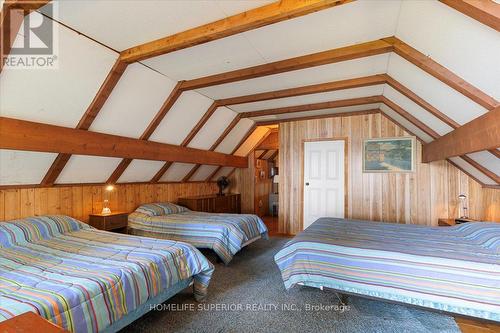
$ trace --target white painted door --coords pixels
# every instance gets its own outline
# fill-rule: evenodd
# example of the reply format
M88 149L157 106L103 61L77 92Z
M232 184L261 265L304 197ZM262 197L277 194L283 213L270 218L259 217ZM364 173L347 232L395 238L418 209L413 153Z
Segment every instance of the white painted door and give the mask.
M305 142L304 151L304 187L303 227L306 228L320 217L333 217L344 218L344 158L344 147L345 143L342 139L338 141L325 141Z

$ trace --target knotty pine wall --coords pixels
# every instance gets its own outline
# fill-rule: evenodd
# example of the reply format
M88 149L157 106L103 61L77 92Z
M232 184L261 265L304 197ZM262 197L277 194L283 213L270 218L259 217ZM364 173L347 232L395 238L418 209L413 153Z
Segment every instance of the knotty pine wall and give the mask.
M417 142L417 170L413 173L386 174L362 173L362 143L364 138L391 137L409 135L401 128L380 114L366 115L287 122L280 124L280 149L279 153L280 167L280 185L279 233L294 234L302 230L302 198L301 177L303 140L322 138L348 138L348 178L347 217L380 221L429 225L437 225L438 218L454 218L459 216L458 194L463 193L469 197L469 217L481 220L500 221L500 190L484 188L474 180L446 161L439 161L428 164L420 163L421 151L421 144ZM238 169L232 176L232 191L241 193L243 212L254 213L254 190L250 185L253 181L254 170Z
M106 197L110 202L111 211L122 211L131 212L137 208L140 204L154 202L176 202L179 197L186 196L200 195L216 193L218 189L215 183L169 183L167 184L132 184L116 185L114 190L108 195L103 186L73 186L61 187L4 189L0 190L0 221L3 221L36 215L55 214L66 214L87 223L89 213L101 213L103 201Z

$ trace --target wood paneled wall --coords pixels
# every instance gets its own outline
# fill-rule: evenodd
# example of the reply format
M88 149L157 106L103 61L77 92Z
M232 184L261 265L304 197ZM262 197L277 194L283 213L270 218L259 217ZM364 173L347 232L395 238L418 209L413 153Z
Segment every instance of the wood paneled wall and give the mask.
M362 141L367 138L403 136L408 134L402 129L380 114L366 115L289 122L280 124L280 185L279 233L295 234L302 230L302 191L301 182L303 140L340 137L348 138L348 156L349 162L348 175L348 202L347 217L368 220L429 225L437 225L438 218L458 217L458 194L465 193L469 200L469 217L482 220L500 220L500 190L484 189L475 181L446 161L439 161L426 164L420 163L421 153L421 144L417 143L417 168L415 173L384 174L362 173Z
M249 167L244 169L236 169L234 173L230 177L231 184L229 190L230 192L235 193L241 193L241 209L242 213L247 214L254 214L255 183L255 179L254 179L256 170L255 167L255 153L248 154L248 163Z
M101 212L104 199L109 199L111 211L122 211L131 212L137 208L140 204L154 202L176 202L179 197L217 193L217 187L215 183L170 183L168 184L132 184L116 185L112 192L106 192L104 186L77 186L42 188L31 188L9 189L0 190L0 221L3 221L36 215L55 214L69 215L87 223L89 214Z

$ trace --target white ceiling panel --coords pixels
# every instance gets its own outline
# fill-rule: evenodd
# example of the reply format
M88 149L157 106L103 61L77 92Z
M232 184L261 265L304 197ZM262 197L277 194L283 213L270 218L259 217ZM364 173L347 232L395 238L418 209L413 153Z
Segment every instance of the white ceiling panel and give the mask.
M491 153L487 151L480 151L482 152L477 152L469 154L467 154L468 156L489 170L500 176L500 159Z
M388 74L390 75L436 108L460 124L464 124L481 115L488 111L484 108L442 82L395 54L391 54L388 70Z
M150 138L150 140L160 142L179 145L194 127L213 102L212 100L194 91L189 91L182 93Z
M144 62L151 67L176 80L187 80L233 70L262 64L266 62L264 58L255 50L241 34L239 34L196 46L174 52L161 56L149 59Z
M193 175L190 180L193 181L205 181L218 167L219 166L206 165L202 165Z
M255 122L247 118L245 118L240 120L237 124L229 133L220 144L216 147L215 151L218 152L230 154L237 145L246 134L251 127L252 127Z
M384 85L376 85L378 86L363 87L322 93L307 95L284 98L270 100L236 105L229 106L231 109L240 112L246 112L277 108L300 105L324 102L363 97L383 95Z
M234 155L239 156L247 156L256 146L262 138L268 134L271 130L267 127L259 126L253 132L242 144L235 152Z
M396 35L410 45L452 71L491 96L500 99L500 86L499 82L500 74L499 58L500 54L500 34L493 29L481 23L438 1L419 1L412 0L403 2Z
M116 158L95 156L77 155L72 155L68 162L57 179L56 183L60 184L81 183L104 183L116 168L122 159Z
M141 160L134 159L130 164L125 170L119 179L118 178L118 183L137 182L145 182L150 181L153 177L160 169L165 163L161 161Z
M7 67L3 69L0 75L0 112L2 116L70 127L75 127L91 102L115 61L118 55L104 47L58 24L59 33L58 50L58 69L12 69ZM18 39L23 37L18 34Z
M222 167L214 176L211 180L214 181L216 181L219 177L224 176L228 177L227 176L236 168L230 167Z
M229 1L225 0L215 0L216 4L222 9L227 16L231 16L255 8L276 2L278 0L233 0Z
M286 113L278 115L270 115L250 118L256 122L263 121L269 121L289 119L296 118L313 116L330 115L334 115L339 113L348 112L363 111L375 109L378 109L380 105L380 103L370 104L355 106L344 107L325 109L319 110L298 112L290 113Z
M173 163L165 173L160 180L162 182L180 182L191 170L194 166L194 164L184 163Z
M496 182L485 175L460 157L451 157L450 160L452 161L464 170L473 176L477 179L484 184L491 185L497 185Z
M0 149L0 185L15 185L38 184L40 183L57 155L53 153L45 153L21 151L7 150Z
M331 64L304 69L263 77L199 89L202 94L214 99L218 99L244 95L276 90L296 87L364 76L378 74L386 72L389 57L388 53L380 55L368 57Z
M421 107L388 85L385 86L384 92L384 96L401 107L406 111L438 133L438 134L443 135L453 130L453 128L449 126L426 110Z
M383 103L380 107L381 110L390 117L406 128L421 139L426 143L433 141L433 138L421 130L396 112L384 104Z
M98 1L78 0L59 1L59 14L57 19L77 30L95 39L120 51L127 48L174 34L192 28L224 18L228 12L231 16L236 10L243 11L266 4L262 1L234 1L235 4L222 4L218 1L198 0L156 0L128 1L102 0ZM88 24L90 19L92 24Z
M156 72L151 70L140 64L136 63L129 66L120 80L89 129L93 131L106 133L130 137L139 138L160 109L162 105L177 83Z
M275 61L307 54L369 41L394 35L401 1L389 0L365 1L352 2L314 13L243 33L253 46L269 61Z
M235 117L236 113L225 107L219 107L214 113L205 124L193 139L188 146L190 147L208 150L212 145L219 137L225 130L231 122Z

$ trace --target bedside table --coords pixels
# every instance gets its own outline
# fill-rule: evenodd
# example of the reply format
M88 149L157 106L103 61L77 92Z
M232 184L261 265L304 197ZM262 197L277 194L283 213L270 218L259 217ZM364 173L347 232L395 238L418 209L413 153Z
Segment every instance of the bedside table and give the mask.
M438 226L452 226L456 224L455 221L455 219L451 219L439 218L438 221Z
M125 232L128 224L128 213L124 212L115 212L108 214L89 214L89 225L90 225L100 230L113 231L121 232Z
M33 332L60 333L68 333L70 332L50 322L38 315L32 312L27 312L11 318L4 321L0 322L0 332L5 333Z

